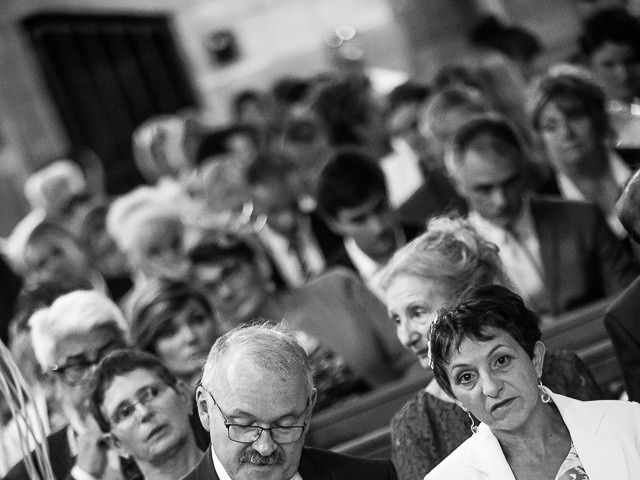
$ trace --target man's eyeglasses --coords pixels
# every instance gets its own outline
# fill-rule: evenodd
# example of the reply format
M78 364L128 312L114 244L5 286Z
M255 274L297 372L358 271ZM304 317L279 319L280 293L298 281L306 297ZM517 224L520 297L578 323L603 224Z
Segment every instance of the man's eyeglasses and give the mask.
M301 425L287 426L263 427L252 425L242 425L229 422L227 418L220 408L210 391L202 386L203 390L210 396L214 404L218 409L224 421L224 424L228 431L228 438L233 441L241 443L253 443L257 441L264 431L268 431L272 439L275 443L282 444L294 443L302 437L306 426L306 421Z
M120 405L109 419L112 425L122 425L131 421L134 415L137 405L145 406L145 407L155 400L170 387L163 383L156 383L145 386L136 393L136 401L130 402L125 402Z
M64 365L54 365L50 370L60 376L65 384L69 386L77 386L87 381L101 359L108 353L112 351L127 346L121 342L111 342L99 349L96 353L94 359L88 359L85 355Z

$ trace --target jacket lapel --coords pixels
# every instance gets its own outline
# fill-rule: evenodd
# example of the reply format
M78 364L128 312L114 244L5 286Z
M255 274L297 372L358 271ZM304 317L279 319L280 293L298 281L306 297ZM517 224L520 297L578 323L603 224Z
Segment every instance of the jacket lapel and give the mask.
M617 478L632 478L627 470L623 447L619 438L614 434L606 430L607 418L607 413L602 411L593 416L593 411L586 411L582 402L576 401L566 397L549 392L554 402L558 408L567 426L579 457L590 480L603 480ZM607 459L606 463L600 460Z
M489 428L484 424L480 424L478 431L471 439L476 444L470 450L469 467L479 472L483 476L477 477L489 480L515 480L515 479L503 453L498 441Z
M560 309L559 300L557 294L559 290L559 284L560 258L558 249L559 235L557 222L549 221L551 217L544 204L535 199L531 199L530 203L531 213L540 249L541 262L543 267L544 282L545 288L550 300L552 313L559 313Z
M331 478L328 472L314 461L312 454L305 448L303 448L300 459L299 467L298 470L303 480L330 480Z
M210 445L204 454L203 457L196 467L194 471L194 480L219 480L213 464L212 452L211 451L211 447Z

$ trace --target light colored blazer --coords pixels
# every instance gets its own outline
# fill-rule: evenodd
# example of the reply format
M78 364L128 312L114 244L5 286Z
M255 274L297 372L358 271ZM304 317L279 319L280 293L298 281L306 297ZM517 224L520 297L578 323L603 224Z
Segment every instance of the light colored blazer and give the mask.
M583 466L590 480L631 480L640 478L640 404L633 402L611 401L595 401L583 402L549 392L569 430L572 439ZM515 480L497 439L485 424L481 424L477 433L467 440L427 475L424 480L433 480L462 478L470 480Z

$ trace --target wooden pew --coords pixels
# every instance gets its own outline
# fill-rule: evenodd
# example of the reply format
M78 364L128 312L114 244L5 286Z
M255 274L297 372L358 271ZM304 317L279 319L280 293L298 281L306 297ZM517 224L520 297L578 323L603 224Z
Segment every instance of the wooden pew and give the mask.
M586 364L591 370L599 384L604 390L608 390L611 384L619 383L622 379L621 373L611 341L606 331L603 320L607 309L615 298L608 298L564 314L542 328L543 341L548 349L572 351L576 353Z
M426 377L420 381L410 382L398 382L353 400L347 404L336 407L323 412L313 419L307 441L310 445L319 446L343 453L370 458L391 458L391 439L389 421L405 402L428 383L429 378ZM591 370L599 384L606 390L610 384L621 381L621 374L612 345L603 323L604 314L614 298L609 298L569 312L551 320L542 327L543 340L548 349L573 351L578 354Z
M306 438L306 443L311 446L330 448L340 445L345 445L349 446L349 442L372 434L371 441L378 444L383 443L384 435L377 436L371 433L381 429L387 428L392 417L401 407L421 389L425 387L432 377L426 370L423 378L402 379L379 388L372 392L352 399L345 403L328 409L312 417L310 428Z

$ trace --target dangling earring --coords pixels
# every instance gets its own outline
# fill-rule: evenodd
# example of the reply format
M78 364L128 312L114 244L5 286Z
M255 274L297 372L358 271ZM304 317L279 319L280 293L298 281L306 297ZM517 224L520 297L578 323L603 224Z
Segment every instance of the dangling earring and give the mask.
M475 420L470 411L467 411L468 416L471 422L471 427L470 427L472 434L476 434L478 430L478 425L475 424Z
M549 403L551 402L551 398L547 392L545 391L541 381L541 378L538 378L538 386L540 393L541 401L544 403Z

